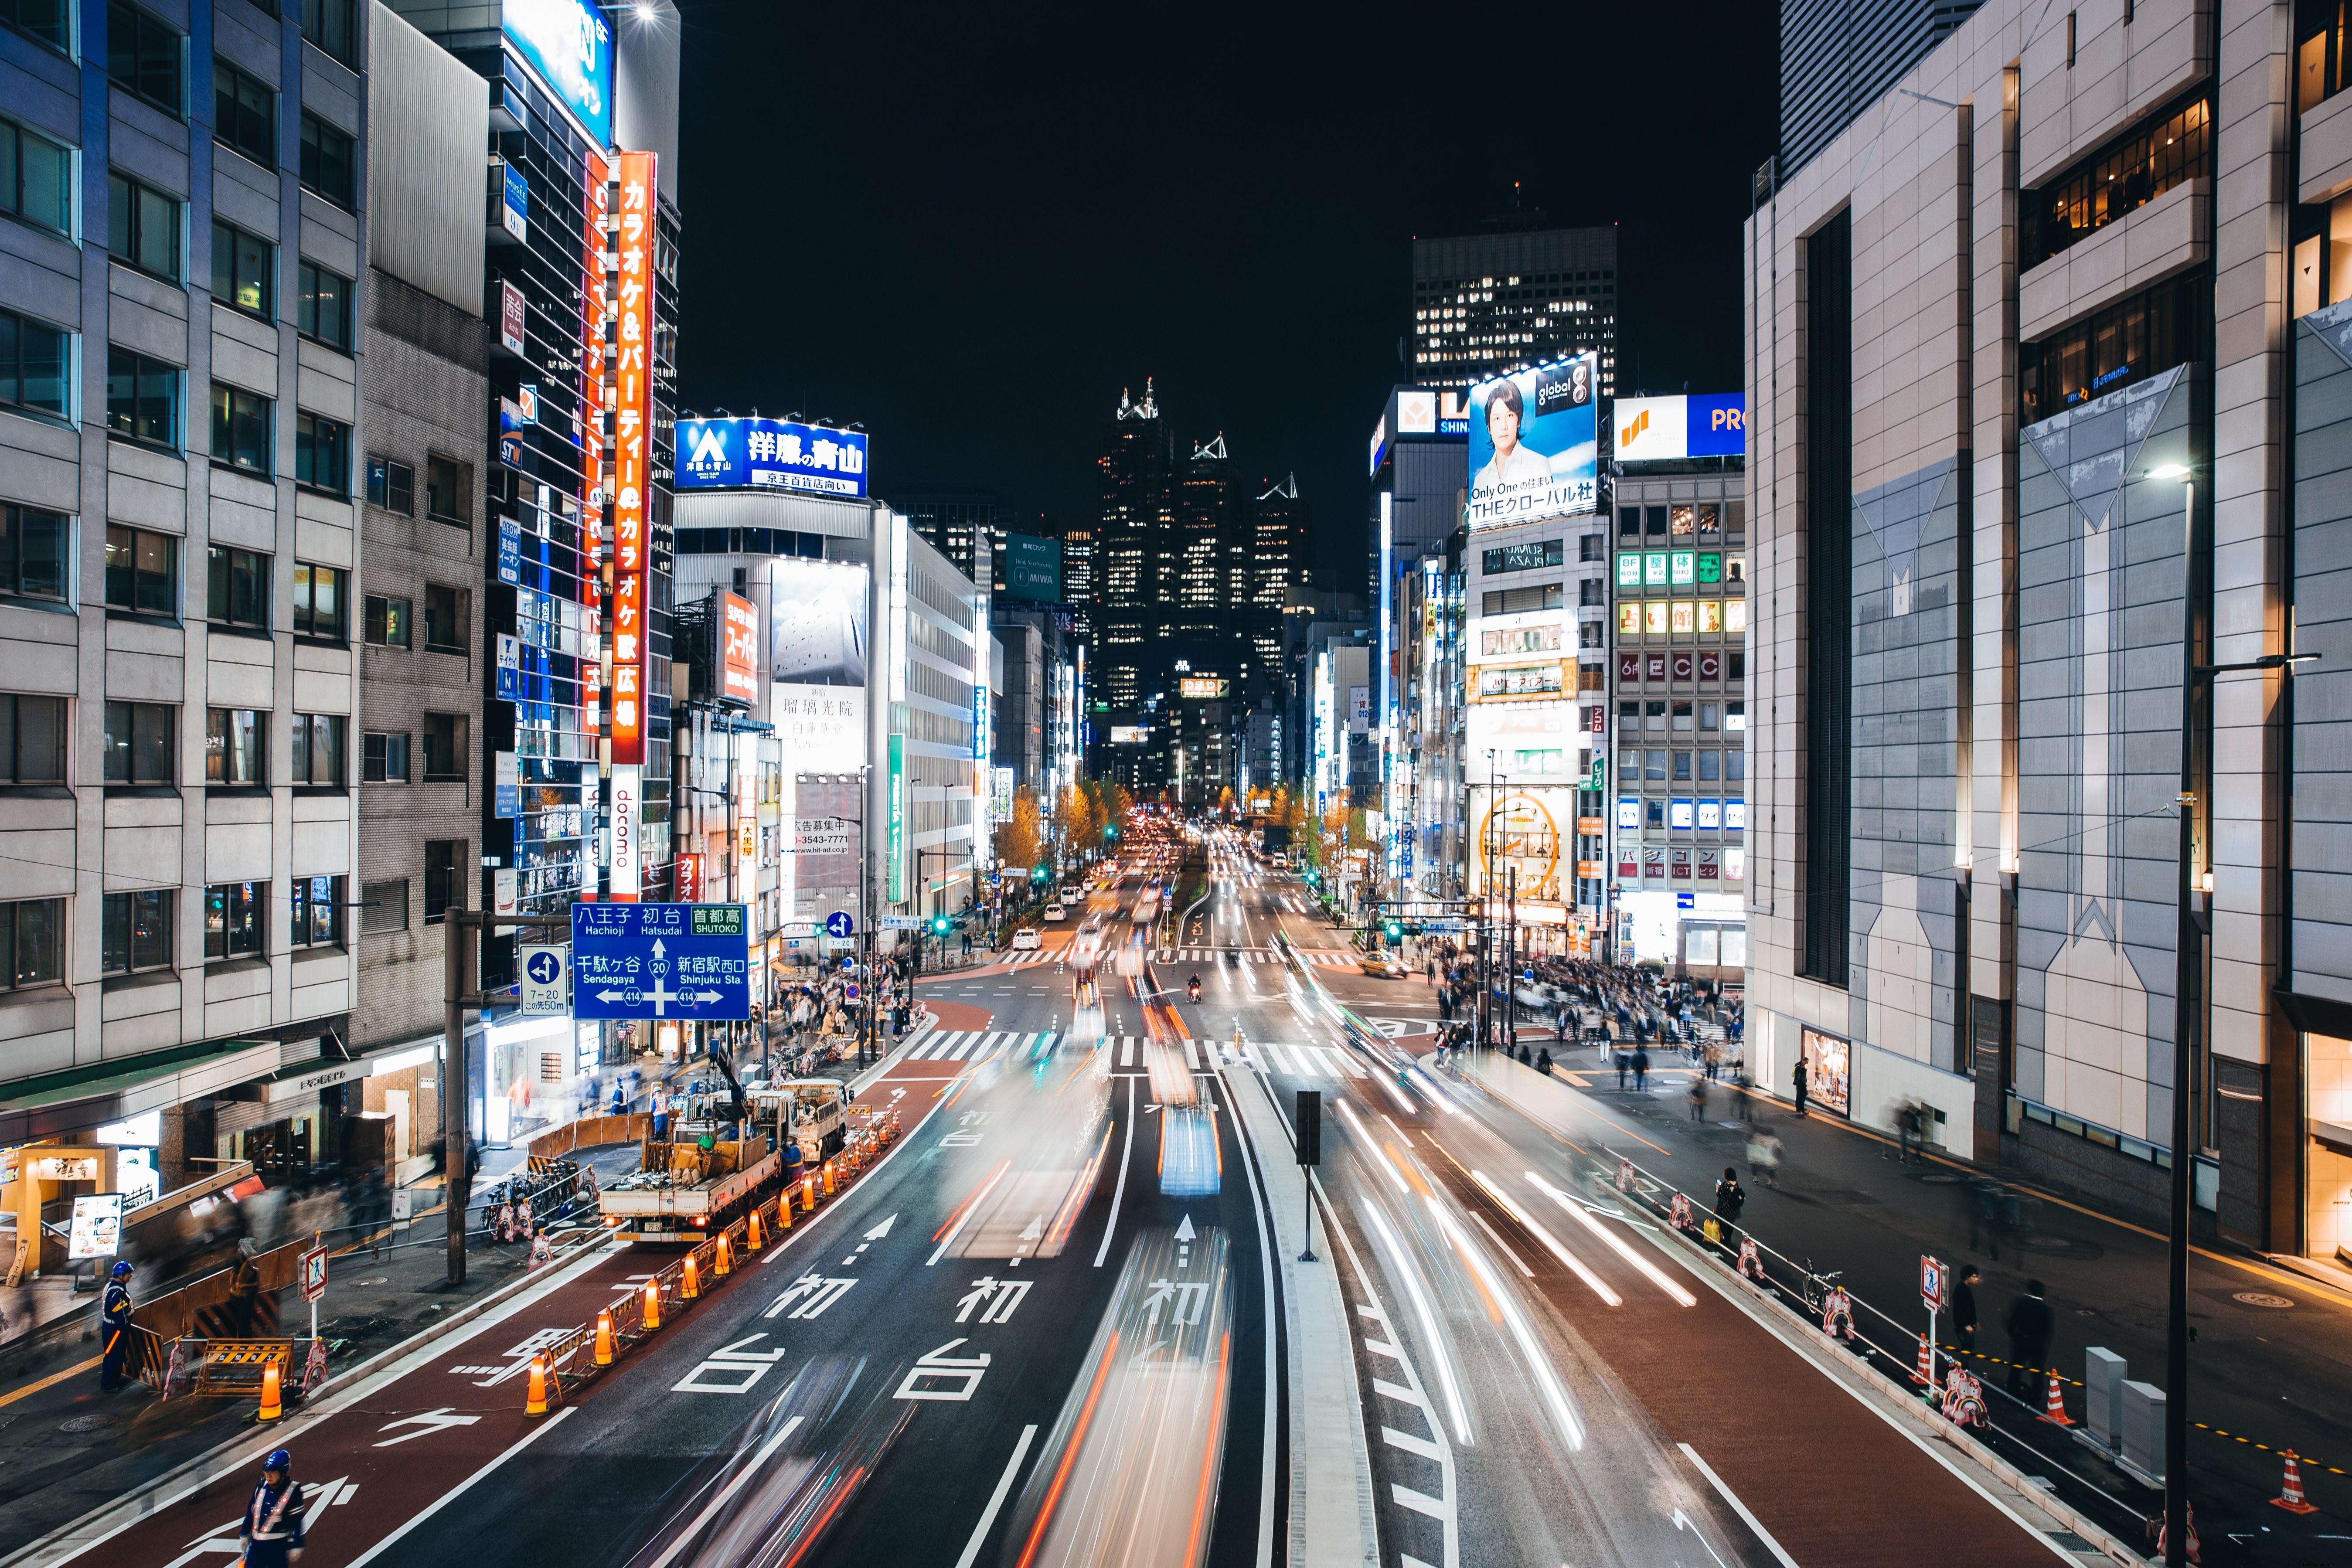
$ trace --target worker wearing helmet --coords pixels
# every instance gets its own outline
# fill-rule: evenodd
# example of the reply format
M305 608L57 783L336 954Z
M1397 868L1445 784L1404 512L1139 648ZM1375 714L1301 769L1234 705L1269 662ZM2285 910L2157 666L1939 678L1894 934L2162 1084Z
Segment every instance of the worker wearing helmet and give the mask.
M103 1347L100 1374L101 1392L112 1392L125 1381L124 1370L130 1360L134 1342L131 1321L134 1305L127 1284L133 1268L128 1261L115 1261L101 1297L100 1332Z
M293 1479L290 1452L281 1447L267 1456L262 1475L247 1502L238 1529L243 1546L243 1568L284 1568L301 1554L305 1544L304 1519L305 1501L300 1486Z

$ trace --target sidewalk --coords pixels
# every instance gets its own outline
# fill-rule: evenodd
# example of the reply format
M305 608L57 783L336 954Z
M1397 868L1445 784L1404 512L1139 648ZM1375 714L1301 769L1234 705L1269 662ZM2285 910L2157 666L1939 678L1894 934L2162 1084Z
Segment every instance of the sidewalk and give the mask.
M2017 1236L1996 1238L1974 1224L1976 1178L2009 1175L1942 1154L1904 1164L1893 1144L1821 1111L1798 1119L1783 1102L1751 1095L1748 1109L1783 1140L1786 1153L1777 1190L1755 1182L1748 1166L1738 1094L1726 1085L1713 1087L1706 1121L1693 1122L1685 1100L1690 1075L1670 1053L1655 1053L1650 1092L1619 1091L1600 1051L1570 1049L1549 1095L1530 1074L1514 1098L1540 1124L1637 1163L1702 1200L1727 1165L1736 1167L1749 1194L1742 1224L1765 1246L1821 1272L1842 1271L1846 1288L1916 1335L1927 1327L1916 1288L1922 1253L1980 1268L1976 1370L1993 1387L2006 1380L2010 1346L2000 1322L2029 1277L2040 1279L2058 1323L2051 1357L2079 1419L2086 1347L2100 1346L2126 1358L2130 1378L2161 1385L2165 1366L2167 1258L2164 1238L2047 1197ZM2352 1297L2259 1261L2198 1253L2191 1258L2190 1488L2210 1563L2335 1561L2324 1542L2352 1534ZM1996 1397L1997 1420L2053 1464L2097 1479L2119 1505L2142 1515L2159 1510L2160 1496L2125 1478L2088 1448ZM2284 1447L2299 1454L2307 1496L2322 1511L2301 1518L2266 1506L2279 1493ZM1948 1316L1938 1338L1954 1340Z

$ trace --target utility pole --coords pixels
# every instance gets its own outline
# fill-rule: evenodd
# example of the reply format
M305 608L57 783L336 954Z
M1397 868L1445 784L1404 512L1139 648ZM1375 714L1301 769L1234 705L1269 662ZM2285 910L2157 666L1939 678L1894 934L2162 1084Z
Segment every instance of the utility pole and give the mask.
M464 1016L467 1009L478 1011L505 997L507 993L488 994L468 988L468 983L478 972L479 933L488 931L551 931L570 933L571 916L503 916L453 907L445 912L445 1034L440 1083L444 1131L448 1284L459 1287L466 1279L466 1218L470 1198L467 1050L465 1044Z

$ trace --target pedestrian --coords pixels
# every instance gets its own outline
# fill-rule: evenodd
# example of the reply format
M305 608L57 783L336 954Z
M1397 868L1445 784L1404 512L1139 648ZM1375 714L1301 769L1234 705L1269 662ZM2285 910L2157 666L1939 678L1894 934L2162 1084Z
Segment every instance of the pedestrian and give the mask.
M626 1102L622 1084L617 1079L614 1082L610 1115L618 1118L626 1114Z
M2030 1404L2040 1395L2054 1328L2054 1315L2043 1297L2042 1281L2029 1279L2022 1294L2011 1301L2004 1323L2010 1344L2010 1366L2007 1391Z
M1973 1265L1964 1265L1959 1271L1954 1290L1951 1311L1956 1342L1963 1355L1972 1356L1975 1352L1979 1317L1974 1287L1980 1278L1979 1271Z
M1753 1121L1752 1082L1746 1070L1744 1060L1736 1058L1731 1066L1734 1098L1739 1119L1743 1121Z
M1538 1072L1549 1077L1552 1069L1552 1059L1549 1052L1548 1048L1538 1050L1536 1065Z
M245 1339L252 1337L257 1305L261 1285L257 1243L249 1237L238 1243L239 1254L229 1289L231 1338Z
M1792 1070L1795 1107L1794 1114L1799 1117L1805 1117L1808 1089L1808 1073L1807 1063L1801 1057L1796 1062Z
M1647 1049L1637 1042L1633 1059L1636 1092L1646 1092L1646 1078L1650 1064Z
M1766 1128L1758 1125L1751 1131L1746 1151L1752 1175L1764 1185L1777 1189L1777 1172L1782 1157L1782 1148L1778 1137Z
M1738 1184L1735 1167L1727 1166L1716 1185L1714 1209L1719 1222L1720 1244L1728 1251L1737 1253L1739 1239L1738 1224L1746 1199L1746 1193Z
M1898 1163L1910 1163L1916 1158L1924 1164L1921 1110L1918 1103L1906 1098L1899 1103L1895 1118L1898 1133Z
M1695 1072L1690 1080L1687 1095L1692 1121L1696 1123L1705 1121L1707 1101L1706 1079Z
M247 1501L238 1529L243 1547L242 1568L284 1568L301 1554L305 1544L305 1500L300 1485L293 1479L290 1452L282 1448L271 1452L264 1462L263 1475Z
M1617 1086L1621 1092L1625 1089L1627 1077L1630 1067L1630 1059L1627 1053L1621 1049L1613 1052L1617 1079Z
M126 1381L123 1371L130 1361L134 1342L131 1319L133 1305L128 1283L133 1268L128 1261L119 1259L113 1264L101 1298L100 1331L103 1346L100 1374L100 1392L111 1392Z

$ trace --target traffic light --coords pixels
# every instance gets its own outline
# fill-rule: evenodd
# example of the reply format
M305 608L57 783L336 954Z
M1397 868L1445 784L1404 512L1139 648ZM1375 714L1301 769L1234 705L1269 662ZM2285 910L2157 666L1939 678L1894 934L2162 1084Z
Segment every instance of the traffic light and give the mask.
M1401 922L1391 918L1385 924L1386 940L1391 946L1400 945L1403 930Z
M1107 824L1104 830L1105 837L1111 840L1115 840L1119 837L1118 826L1114 824Z
M1041 882L1047 880L1052 874L1050 863L1041 863L1033 868L1032 880Z
M942 913L936 914L931 918L930 926L933 935L944 937L950 933L952 922L950 916Z

